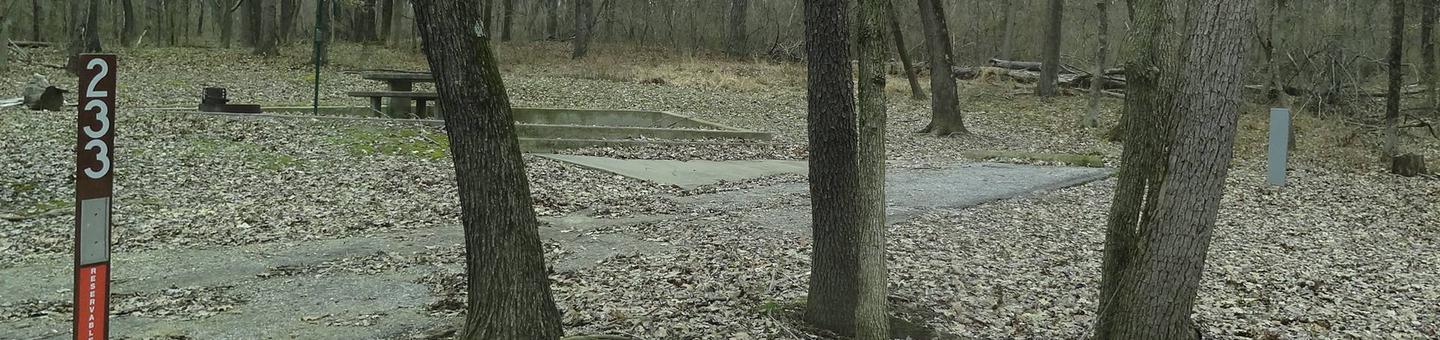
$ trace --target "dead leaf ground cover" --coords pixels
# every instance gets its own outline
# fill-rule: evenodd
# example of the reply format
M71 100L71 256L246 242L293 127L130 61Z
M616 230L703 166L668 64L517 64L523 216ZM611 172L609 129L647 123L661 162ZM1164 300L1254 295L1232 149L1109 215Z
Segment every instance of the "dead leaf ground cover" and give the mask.
M310 101L309 69L298 49L278 59L253 58L238 50L150 49L121 52L121 125L117 148L116 253L394 234L458 224L453 172L441 130L409 126L318 121L215 118L123 108L194 106L201 86L226 86L237 100L268 104L302 104ZM1240 142L1195 317L1214 338L1431 338L1440 336L1440 209L1440 180L1387 176L1373 160L1379 133L1315 118L1301 118L1292 185L1279 190L1263 186L1264 108L1251 107L1241 121ZM734 216L778 209L804 209L805 197L779 197L719 210L698 210L675 202L683 196L804 179L793 176L683 191L527 156L536 208L541 215L585 214L604 217L664 214L676 218L617 229L679 246L672 249L613 257L590 269L553 276L569 332L626 334L647 338L814 338L787 321L781 312L803 298L809 253L807 237L792 233L758 234ZM1114 181L1102 182L955 211L937 211L892 227L890 254L895 307L928 326L968 338L1082 338L1092 320L1104 219ZM542 55L507 67L506 82L516 105L664 110L778 135L775 145L729 150L703 147L576 150L572 152L623 157L700 159L804 158L804 91L795 80L797 66L646 57L628 62L612 56L572 66L556 44L502 48L502 56ZM888 145L891 167L938 167L964 162L967 149L1096 154L1114 163L1120 147L1101 140L1104 131L1074 128L1084 104L1083 98L1035 99L1006 84L965 83L962 88L968 124L976 136L941 139L910 133L926 124L928 102L906 99L903 88L894 88ZM0 268L68 258L73 221L65 210L72 194L72 114L7 109L0 114L0 212L26 216L19 221L0 220ZM354 70L384 68L423 69L423 60L410 52L342 46L325 74L324 104L363 105L342 92L379 85L358 78ZM164 318L183 311L225 312L248 297L227 295L225 287L178 287L171 291L139 292L116 300L136 318ZM447 244L420 255L426 265L442 265L433 273L437 302L463 298L451 283L462 253ZM68 301L59 293L0 308L0 320L45 317L63 324ZM400 267L381 255L307 268L276 268L276 276L323 273L354 267L385 271ZM46 73L59 85L75 80L44 67L24 66L0 78L0 92L17 93L30 72ZM1432 159L1440 157L1437 140L1411 135L1406 145ZM1110 100L1104 122L1113 123L1118 102ZM565 252L564 245L551 242L552 257ZM350 318L366 322L382 315Z

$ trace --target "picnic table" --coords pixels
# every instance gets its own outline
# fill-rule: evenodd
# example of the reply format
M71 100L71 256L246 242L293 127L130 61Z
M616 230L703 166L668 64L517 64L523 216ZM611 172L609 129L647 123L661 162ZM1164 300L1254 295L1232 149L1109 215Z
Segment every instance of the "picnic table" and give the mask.
M362 92L351 92L352 96L370 97L372 101L372 108L377 108L380 97L389 98L387 105L384 109L384 114L393 117L405 116L412 112L411 101L416 101L422 104L427 100L434 100L438 96L433 93L421 93L413 92L414 83L426 82L433 83L435 78L429 73L415 72L368 72L360 74L363 79L381 81L387 84L389 92L370 91ZM423 112L416 112L417 116L423 115Z

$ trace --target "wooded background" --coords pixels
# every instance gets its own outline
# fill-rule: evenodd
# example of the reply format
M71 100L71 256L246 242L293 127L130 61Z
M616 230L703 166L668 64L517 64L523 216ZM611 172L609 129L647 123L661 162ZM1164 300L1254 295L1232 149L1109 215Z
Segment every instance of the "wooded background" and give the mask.
M490 4L490 32L505 41L570 40L575 34L576 5L589 5L593 14L593 43L666 46L683 55L707 51L728 51L765 60L796 61L803 57L803 17L801 0L472 0ZM58 42L73 40L75 27L81 27L88 7L95 6L100 38L109 46L253 47L262 42L262 17L272 7L277 43L308 45L315 32L316 0L6 0L2 2L9 39ZM1249 48L1255 61L1250 83L1261 85L1272 72L1276 82L1292 87L1292 92L1338 92L1381 81L1389 32L1384 27L1391 12L1388 1L1358 0L1258 0L1255 42ZM957 66L980 65L990 58L1032 61L1042 60L1048 4L1045 0L959 0L943 1ZM326 7L333 23L327 33L339 41L381 44L404 48L419 48L410 2L403 0L330 0ZM1126 0L1065 0L1061 49L1063 63L1086 69L1094 62L1101 20L1108 20L1112 43L1121 40L1130 28ZM926 55L918 7L914 1L895 1L896 14L912 57ZM1409 1L1405 12L1408 32L1420 31L1423 1ZM1421 60L1420 34L1406 34L1405 60ZM1420 79L1420 63L1405 63L1406 79ZM1099 1L1112 2L1104 16L1096 8ZM1111 48L1108 60L1116 60L1123 50ZM733 20L738 7L744 20ZM737 28L744 40L732 39Z

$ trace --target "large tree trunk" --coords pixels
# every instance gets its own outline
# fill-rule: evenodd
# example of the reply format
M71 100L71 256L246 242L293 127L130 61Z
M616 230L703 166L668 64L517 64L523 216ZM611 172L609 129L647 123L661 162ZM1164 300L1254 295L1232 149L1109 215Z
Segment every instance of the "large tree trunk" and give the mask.
M412 0L425 54L434 75L455 165L465 242L468 303L464 330L459 339L558 339L562 334L559 312L550 291L536 217L513 120L512 110L487 35L476 35L475 28L483 17L473 1Z
M885 93L887 80L886 64L888 60L886 22L894 18L889 12L891 0L859 0L856 37L858 46L858 103L859 115L857 119L858 139L857 174L858 190L856 194L857 214L853 223L856 241L858 298L855 311L857 340L890 340L887 307L888 290L887 285L885 222L885 136L887 109Z
M591 36L591 32L592 26L588 24L593 21L592 0L575 0L575 28L576 32L572 43L573 47L572 59L578 59L583 58L587 55L589 41Z
M898 14L895 9L892 1L887 1L886 4L889 17L890 30L893 35L894 45L897 51L910 87L913 99L926 99L925 91L921 87L914 67L904 42L904 36L898 20Z
M1129 112L1125 154L1107 234L1099 312L1094 339L1199 339L1200 332L1190 318L1231 160L1243 87L1246 40L1252 32L1253 0L1168 0L1136 4L1137 26L1132 31L1130 48L1136 57L1129 66L1154 66L1146 71L1131 71L1159 77L1158 87L1127 95L1127 105L1136 104L1135 109L1145 108L1144 115ZM1160 116L1165 121L1140 128L1143 116ZM1189 22L1161 19L1182 12ZM1174 39L1174 33L1183 33L1191 40ZM1150 77L1138 86L1155 86ZM1159 145L1169 146L1168 151L1150 148Z
M391 42L392 28L393 19L396 11L395 0L380 0L379 26L379 40L389 43Z
M963 122L963 115L958 106L958 92L955 80L951 73L953 65L953 50L944 11L943 3L939 0L917 0L920 8L920 14L925 33L926 46L929 53L932 113L932 120L926 127L918 132L933 134L937 136L947 136L953 134L969 134Z
M1392 19L1391 24L1391 39L1389 48L1388 65L1389 81L1385 120L1386 127L1383 153L1382 157L1387 164L1390 158L1398 154L1398 135L1397 122L1399 118L1400 110L1401 89L1403 84L1402 58L1403 54L1404 27L1404 0L1391 0Z
M1099 127L1100 104L1103 88L1106 63L1108 52L1109 19L1108 10L1108 0L1097 0L1096 5L1098 16L1097 46L1096 59L1090 83L1089 104L1086 115L1081 125L1090 128Z
M747 9L749 0L731 0L730 4L729 19L729 32L727 52L733 57L739 58L743 57L748 53L747 49L748 45L746 26Z
M353 18L353 27L355 28L356 40L366 43L373 43L378 41L375 24L375 16L376 0L364 0L357 8Z
M257 31L260 40L258 41L254 50L254 54L265 56L274 56L279 55L278 45L279 35L279 26L277 9L279 0L246 0L261 3L262 7L259 19L259 25Z
M1420 0L1422 9L1420 40L1422 52L1423 74L1426 91L1426 106L1433 112L1440 112L1440 86L1440 80L1437 80L1436 71L1436 48L1433 35L1434 28L1436 21L1440 19L1440 11L1437 11L1437 0Z
M866 281L862 274L863 238L862 211L868 211L861 201L859 142L850 50L847 2L842 0L812 0L804 2L805 46L807 57L807 121L810 151L809 181L811 194L813 243L812 262L804 320L817 327L847 336L854 336L859 327L859 314L862 292L861 287Z
M507 42L511 40L513 22L514 22L514 0L503 0L502 9L502 14L501 41Z
M1050 0L1048 21L1043 49L1044 53L1042 68L1036 90L1037 95L1044 97L1056 96L1057 92L1057 84L1060 67L1060 49L1062 38L1063 0Z

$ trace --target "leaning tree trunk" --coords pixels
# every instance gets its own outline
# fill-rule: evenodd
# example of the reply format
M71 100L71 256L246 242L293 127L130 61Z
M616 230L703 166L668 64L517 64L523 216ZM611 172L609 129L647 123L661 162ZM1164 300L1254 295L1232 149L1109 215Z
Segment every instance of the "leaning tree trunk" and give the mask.
M748 13L747 9L749 0L731 0L730 4L729 19L729 33L727 51L731 57L740 58L744 57L747 53L747 46L746 17Z
M1126 59L1126 94L1121 119L1115 130L1123 134L1123 149L1114 197L1108 215L1102 263L1101 287L1094 339L1118 339L1131 307L1120 303L1117 298L1126 269L1134 266L1140 228L1152 219L1159 189L1164 183L1171 142L1176 119L1170 110L1162 109L1170 107L1173 93L1160 90L1162 86L1173 88L1176 82L1174 69L1181 62L1178 54L1182 41L1172 38L1186 35L1165 19L1180 11L1184 0L1160 0L1156 1L1128 1L1133 6L1132 23L1122 54Z
M1385 126L1386 124L1384 147L1382 158L1388 164L1389 159L1398 154L1398 134L1397 123L1400 112L1400 100L1403 77L1402 63L1404 32L1404 0L1391 0L1392 17L1391 24L1391 37L1388 61L1389 85L1386 105Z
M1082 122L1082 126L1089 128L1099 127L1100 101L1102 97L1105 70L1108 51L1109 19L1108 10L1108 0L1097 0L1096 5L1098 16L1097 46L1096 61L1090 85L1089 104L1086 115Z
M807 73L807 121L810 150L809 180L811 193L813 246L812 261L804 320L817 327L847 336L855 335L861 292L860 241L861 233L858 158L858 136L852 67L850 53L847 2L842 0L813 0L804 2L805 42Z
M575 0L575 27L576 33L572 43L573 47L572 59L578 59L583 58L587 55L589 41L591 36L591 32L592 26L588 24L593 20L592 4L592 0Z
M1199 339L1200 332L1191 317L1231 159L1244 82L1246 40L1252 33L1253 0L1169 0L1136 4L1137 27L1132 31L1130 51L1136 57L1129 66L1153 66L1142 72L1159 76L1159 86L1143 93L1127 93L1127 104L1146 105L1144 114L1127 113L1130 124L1119 184L1112 207L1104 260L1095 339ZM1174 123L1160 121L1158 125L1132 125L1156 114ZM1186 13L1188 23L1162 19L1167 14ZM1176 33L1185 33L1189 40L1174 39ZM1135 157L1146 152L1145 159Z
M917 0L920 8L921 22L924 27L927 49L929 51L932 113L931 122L919 133L929 133L939 136L948 136L952 134L969 134L963 122L963 116L958 106L958 92L955 80L951 73L953 65L951 41L945 17L943 3L939 0Z
M412 0L424 52L434 75L455 165L466 249L467 311L461 339L558 339L562 334L559 311L551 295L536 217L508 98L487 34L476 34L482 11L471 1Z
M1036 88L1037 95L1043 97L1057 96L1057 84L1060 67L1060 49L1062 38L1063 0L1050 0L1048 21L1044 46L1044 55L1040 79Z
M1423 74L1426 91L1426 105L1433 112L1440 112L1440 86L1440 79L1437 79L1436 50L1433 34L1435 22L1440 19L1440 11L1437 11L1437 0L1421 0L1422 16L1420 39L1422 50Z
M891 31L893 35L894 45L897 51L910 87L913 99L926 99L925 91L921 88L916 72L905 45L903 31L899 24L898 15L891 0L885 3L889 15L888 19Z
M887 110L885 97L887 53L887 22L893 18L889 12L891 0L859 0L855 37L858 45L858 108L857 127L858 131L857 180L859 188L856 194L857 213L853 225L856 241L857 270L855 274L858 294L855 311L856 325L855 334L857 340L890 340L887 307L888 285L886 264L885 199L884 189L885 173L885 135Z

